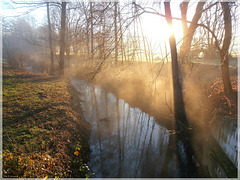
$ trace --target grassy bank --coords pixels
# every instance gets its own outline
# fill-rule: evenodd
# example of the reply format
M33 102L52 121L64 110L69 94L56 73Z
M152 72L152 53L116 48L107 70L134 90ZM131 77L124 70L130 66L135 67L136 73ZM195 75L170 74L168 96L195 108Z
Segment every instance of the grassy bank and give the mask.
M90 151L88 143L89 131L89 124L85 122L81 113L75 92L70 86L67 81L39 74L35 74L25 70L21 70L13 69L4 63L3 72L3 152L3 177L33 177L83 177L88 176L88 168L86 164L88 160Z

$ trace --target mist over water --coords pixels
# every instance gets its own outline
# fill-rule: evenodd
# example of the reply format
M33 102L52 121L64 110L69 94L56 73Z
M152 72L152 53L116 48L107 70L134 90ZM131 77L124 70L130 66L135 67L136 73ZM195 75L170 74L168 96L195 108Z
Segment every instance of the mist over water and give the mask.
M92 134L90 139L91 149L92 151L89 165L92 171L96 172L95 177L161 177L162 172L167 164L163 163L166 158L165 158L168 147L170 135L168 129L158 124L153 117L137 108L132 107L121 99L116 98L112 93L108 93L98 87L94 87L90 85L85 88L84 92L84 96L82 96L83 103L82 104L85 114L85 119L92 124ZM78 88L81 87L83 82L76 80L72 81L74 86ZM173 178L177 173L176 168L174 168L168 176ZM170 162L176 165L176 159Z
M177 142L175 137L172 100L171 69L168 65L164 65L160 74L156 74L159 70L160 66L152 68L152 72L147 68L141 65L137 65L133 70L130 66L122 68L117 74L113 67L103 69L96 77L94 84L86 83L88 81L73 79L72 83L77 90L81 93L82 106L86 120L93 125L90 143L92 152L89 164L92 172L96 173L94 177L183 177L185 169L182 169L176 152L185 154L183 143ZM212 81L205 82L204 75L198 73L198 67L194 67L194 71L188 77L183 79L183 90L185 107L190 124L193 132L198 127L192 141L194 150L198 152L195 160L197 171L199 177L226 177L225 169L219 168L219 162L213 161L208 153L210 146L205 143L207 138L211 136L209 129L209 124L214 106L210 102L205 93L205 84ZM229 131L227 133L215 136L217 141L224 146L221 142L226 137L235 144L234 137L229 136L232 132L228 127L226 131L220 126L212 126L212 131L216 133ZM225 148L224 152L229 156L236 156L236 151L230 149L225 139ZM217 73L212 73L210 79L218 75ZM236 164L236 158L230 158ZM152 78L157 76L158 75L157 79ZM179 159L185 159L183 156ZM207 166L208 171L205 170Z

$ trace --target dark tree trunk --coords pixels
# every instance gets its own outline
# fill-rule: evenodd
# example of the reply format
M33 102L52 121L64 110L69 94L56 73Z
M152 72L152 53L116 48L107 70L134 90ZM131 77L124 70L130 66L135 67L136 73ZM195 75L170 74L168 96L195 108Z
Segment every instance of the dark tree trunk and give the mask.
M173 82L174 100L174 106L175 118L178 122L179 120L181 124L187 125L187 120L184 105L182 91L181 82L180 84L179 74L178 61L176 45L176 41L173 32L169 38L170 47L171 51L172 63L172 72ZM165 7L166 19L170 28L172 28L172 18L171 14L170 5L169 3L165 3Z
M102 44L103 48L102 46L103 54L103 59L106 59L106 21L105 16L104 14L103 21L103 46Z
M61 25L60 36L61 34L60 39L60 50L59 67L59 74L60 76L64 76L64 65L65 49L65 36L66 20L66 2L62 2L61 7L62 8L61 11Z
M232 94L233 92L230 78L229 67L229 57L227 52L227 55L224 56L223 54L219 55L221 56L221 68L222 76L224 87L224 92L226 96L227 94L227 96Z
M49 2L47 2L47 13L48 25L49 41L50 59L51 58L50 74L50 75L54 75L54 70L55 72L54 65L54 56L52 42L52 33L51 26L50 17Z
M224 38L223 45L220 51L221 65L222 76L224 87L224 89L225 95L229 95L233 93L232 87L230 79L229 68L229 55L228 53L231 41L232 35L232 28L231 15L229 5L227 2L222 2L221 5L223 10L224 18L224 27L225 33Z
M125 48L123 46L123 37L122 26L122 22L120 10L120 8L118 5L118 12L119 26L120 37L121 39L120 38L121 42L121 47L120 45L121 49L122 63L123 65L124 58L125 56L125 60L126 62Z
M177 152L180 164L181 172L181 176L184 177L197 177L196 166L194 159L195 157L192 147L191 139L191 135L189 131L189 127L184 104L181 84L179 80L178 61L176 45L176 41L174 36L173 31L169 39L172 61L172 72L173 82L174 104L174 116L176 125L177 137ZM170 3L168 2L164 2L166 19L169 26L172 30L172 16L171 14Z
M90 16L89 18L86 10L84 7L84 12L86 20L86 35L87 47L88 59L90 56L90 39L89 30L89 26L90 22L89 24ZM83 3L84 5L84 2Z
M91 31L91 37L90 35L91 41L91 60L93 60L94 49L93 46L93 11L92 6L93 2L90 2L90 17Z
M67 63L68 61L67 67L70 68L70 48L69 47L67 48L66 49Z
M114 28L115 42L115 64L117 64L118 58L118 40L117 25L117 2L115 2L114 5L115 9L114 10Z
M10 60L10 54L9 53L7 45L6 45L4 38L2 38L3 46L5 47L3 48L3 55L5 56L5 52L6 52L7 55L7 58L5 57L3 57L7 59ZM6 51L4 52L4 51Z

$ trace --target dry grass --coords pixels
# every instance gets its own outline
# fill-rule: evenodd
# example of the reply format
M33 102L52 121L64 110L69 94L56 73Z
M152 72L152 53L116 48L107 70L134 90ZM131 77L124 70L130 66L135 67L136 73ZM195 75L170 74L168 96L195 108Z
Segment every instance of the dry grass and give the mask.
M32 73L22 70L13 69L5 64L3 72L3 177L29 177L33 178L48 177L72 177L74 174L84 178L88 171L86 165L88 159L89 149L87 136L88 124L84 123L82 117L74 109L72 102L72 96L69 92L69 86L66 81L52 77Z

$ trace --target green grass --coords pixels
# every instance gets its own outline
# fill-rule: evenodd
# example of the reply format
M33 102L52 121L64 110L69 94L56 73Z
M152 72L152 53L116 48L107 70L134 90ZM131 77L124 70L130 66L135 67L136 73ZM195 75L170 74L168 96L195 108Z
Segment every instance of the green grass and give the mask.
M69 90L71 90L67 82L63 80L39 74L34 74L27 71L14 69L4 64L3 73L3 120L3 177L71 177L75 174L83 178L88 173L86 165L87 161L87 156L89 153L89 147L87 143L87 128L84 126L88 126L82 119L78 112L75 111L72 102L73 97Z

